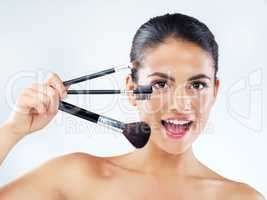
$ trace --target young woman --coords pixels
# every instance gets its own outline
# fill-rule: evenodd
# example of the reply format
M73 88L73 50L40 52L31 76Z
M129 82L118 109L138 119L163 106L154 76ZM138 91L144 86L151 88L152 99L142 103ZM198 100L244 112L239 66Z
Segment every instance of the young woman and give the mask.
M219 81L216 75L218 70L218 51L217 44L213 35L206 25L194 18L180 14L168 14L150 19L138 29L133 40L130 57L135 70L126 77L126 89L132 89L140 85L152 85L153 93L149 101L138 101L133 96L129 96L129 102L138 109L141 121L147 122L151 127L151 136L146 146L133 152L120 156L102 158L82 153L75 153L51 160L0 189L0 200L43 200L52 199L56 200L67 199L84 200L95 199L99 200L176 199L206 199L226 200L236 199L261 200L263 196L246 184L232 181L221 176L214 172L197 160L192 151L192 145L203 129L216 99L219 86ZM58 101L66 96L66 90L60 78L55 74L42 85L33 85L23 91L17 102L17 108L10 119L1 126L0 139L0 161L2 161L13 146L23 137L46 126L58 111Z

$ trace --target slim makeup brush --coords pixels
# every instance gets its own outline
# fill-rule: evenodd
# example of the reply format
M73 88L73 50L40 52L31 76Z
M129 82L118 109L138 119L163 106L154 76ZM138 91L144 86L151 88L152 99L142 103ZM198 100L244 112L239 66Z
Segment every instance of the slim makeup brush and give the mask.
M124 123L114 119L86 110L68 103L60 100L59 105L59 110L63 111L76 116L87 120L97 124L108 128L114 130L123 134L131 144L137 148L141 148L146 145L149 139L151 130L150 126L146 123L144 122Z
M125 66L126 65L122 66L116 67L108 69L102 71L87 75L83 76L73 79L66 81L63 82L64 85L67 86L88 80L103 76L117 72L123 70L128 69L132 69L132 65L133 64L129 63Z
M133 90L69 90L68 89L67 94L72 94L70 95L77 94L126 94L126 95L130 94L134 94L135 98L138 100L146 100L150 99L152 92L152 86L148 85L149 86L140 86L137 88Z

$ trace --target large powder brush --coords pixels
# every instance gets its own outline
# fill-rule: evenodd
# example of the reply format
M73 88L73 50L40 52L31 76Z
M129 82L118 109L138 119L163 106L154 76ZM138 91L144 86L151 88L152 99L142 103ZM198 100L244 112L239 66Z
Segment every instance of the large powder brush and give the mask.
M137 148L141 148L146 145L149 139L151 130L149 125L148 124L144 122L124 123L114 119L86 110L63 101L60 101L59 106L59 110L63 111L76 116L97 124L101 126L106 127L112 130L122 133L133 146Z

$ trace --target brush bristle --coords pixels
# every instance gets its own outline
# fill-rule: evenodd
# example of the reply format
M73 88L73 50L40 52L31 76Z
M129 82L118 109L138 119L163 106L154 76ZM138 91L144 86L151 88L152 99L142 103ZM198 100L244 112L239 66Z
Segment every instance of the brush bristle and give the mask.
M148 141L150 136L151 130L150 126L147 123L143 122L136 122L132 123L126 124L126 126L124 130L123 129L123 133L130 143L137 148L141 148L146 145Z

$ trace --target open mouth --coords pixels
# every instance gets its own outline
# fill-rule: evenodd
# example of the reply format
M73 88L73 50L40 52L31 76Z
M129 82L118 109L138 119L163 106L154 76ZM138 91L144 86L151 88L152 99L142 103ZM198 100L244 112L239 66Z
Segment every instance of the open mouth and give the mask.
M193 123L193 121L183 120L161 120L161 122L164 127L166 131L167 135L174 139L178 139L183 137L189 130L191 127Z

